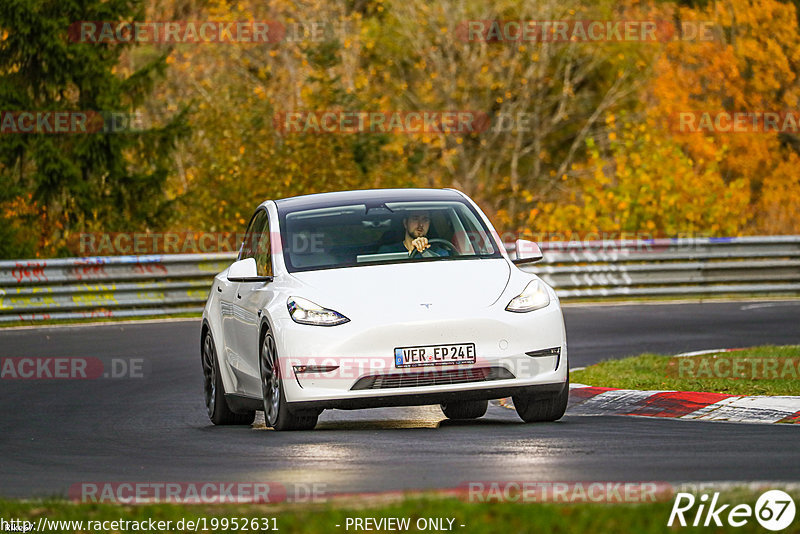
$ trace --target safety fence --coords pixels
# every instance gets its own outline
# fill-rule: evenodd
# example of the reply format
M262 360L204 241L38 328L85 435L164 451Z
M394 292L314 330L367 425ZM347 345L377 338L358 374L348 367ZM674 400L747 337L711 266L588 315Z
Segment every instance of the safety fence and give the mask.
M800 294L800 235L755 237L552 242L540 243L545 258L540 262L523 266L524 270L535 273L555 288L560 298L679 297L691 296ZM199 313L207 297L213 276L228 267L235 258L233 253L101 257L0 261L0 323L100 317L133 317ZM512 255L514 245L506 245Z

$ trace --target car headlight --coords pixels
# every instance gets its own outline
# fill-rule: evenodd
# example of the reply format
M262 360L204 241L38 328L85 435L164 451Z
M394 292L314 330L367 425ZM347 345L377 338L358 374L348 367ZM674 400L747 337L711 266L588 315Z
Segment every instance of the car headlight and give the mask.
M512 312L528 312L545 307L550 304L550 297L544 285L538 280L532 280L526 287L521 294L511 300L505 309Z
M349 322L349 319L343 315L333 310L322 307L306 299L298 297L290 297L287 302L287 305L291 319L300 324L324 326L333 326Z

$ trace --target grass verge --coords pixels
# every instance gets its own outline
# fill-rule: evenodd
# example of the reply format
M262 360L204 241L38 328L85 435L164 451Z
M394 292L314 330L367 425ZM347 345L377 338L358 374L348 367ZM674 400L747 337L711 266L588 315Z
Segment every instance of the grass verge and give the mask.
M105 504L78 504L61 500L31 501L0 501L0 517L7 519L22 519L37 524L39 518L59 521L84 521L83 529L78 529L75 525L49 529L54 532L104 532L88 528L87 521L128 520L172 521L172 532L193 531L174 527L180 521L205 519L208 526L215 517L218 525L214 532L230 532L238 529L219 527L222 519L269 518L269 529L256 529L267 532L275 527L282 533L300 533L307 534L356 531L352 525L347 529L347 518L409 518L411 527L406 532L419 532L416 521L421 518L437 518L453 519L452 531L473 534L506 532L513 533L529 532L534 533L605 532L646 534L677 531L666 526L674 500L642 504L605 504L589 503L567 504L517 503L472 503L455 498L425 497L405 497L398 502L364 506L302 505L193 505L169 504L127 505ZM753 507L759 494L749 490L745 493L723 492L719 503L748 504ZM744 527L735 528L727 525L722 514L723 527L711 527L712 532L765 532L755 518L751 516ZM800 529L797 519L784 533L799 533ZM682 532L709 531L708 527L692 528L676 528ZM689 522L694 520L696 506L685 515ZM799 495L795 491L792 496L797 501ZM388 528L369 531L389 531ZM120 533L128 530L117 528Z
M739 395L800 395L800 346L761 346L738 351L707 354L698 356L680 357L648 354L616 360L608 360L570 373L570 382L625 389L652 390L702 391Z

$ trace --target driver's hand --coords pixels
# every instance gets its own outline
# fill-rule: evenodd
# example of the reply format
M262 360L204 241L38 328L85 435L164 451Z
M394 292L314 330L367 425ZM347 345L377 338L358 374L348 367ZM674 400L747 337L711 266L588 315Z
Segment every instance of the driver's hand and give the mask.
M430 247L427 237L418 237L411 241L412 245L418 252L422 253L426 249ZM414 252L414 248L408 253L410 254Z

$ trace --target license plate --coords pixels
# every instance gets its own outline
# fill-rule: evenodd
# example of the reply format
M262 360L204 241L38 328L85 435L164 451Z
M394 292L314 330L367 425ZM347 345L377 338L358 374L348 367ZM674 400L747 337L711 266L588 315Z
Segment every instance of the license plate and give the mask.
M395 348L394 351L396 367L417 367L428 366L451 365L475 363L476 359L475 343L467 343L465 344L451 344Z

